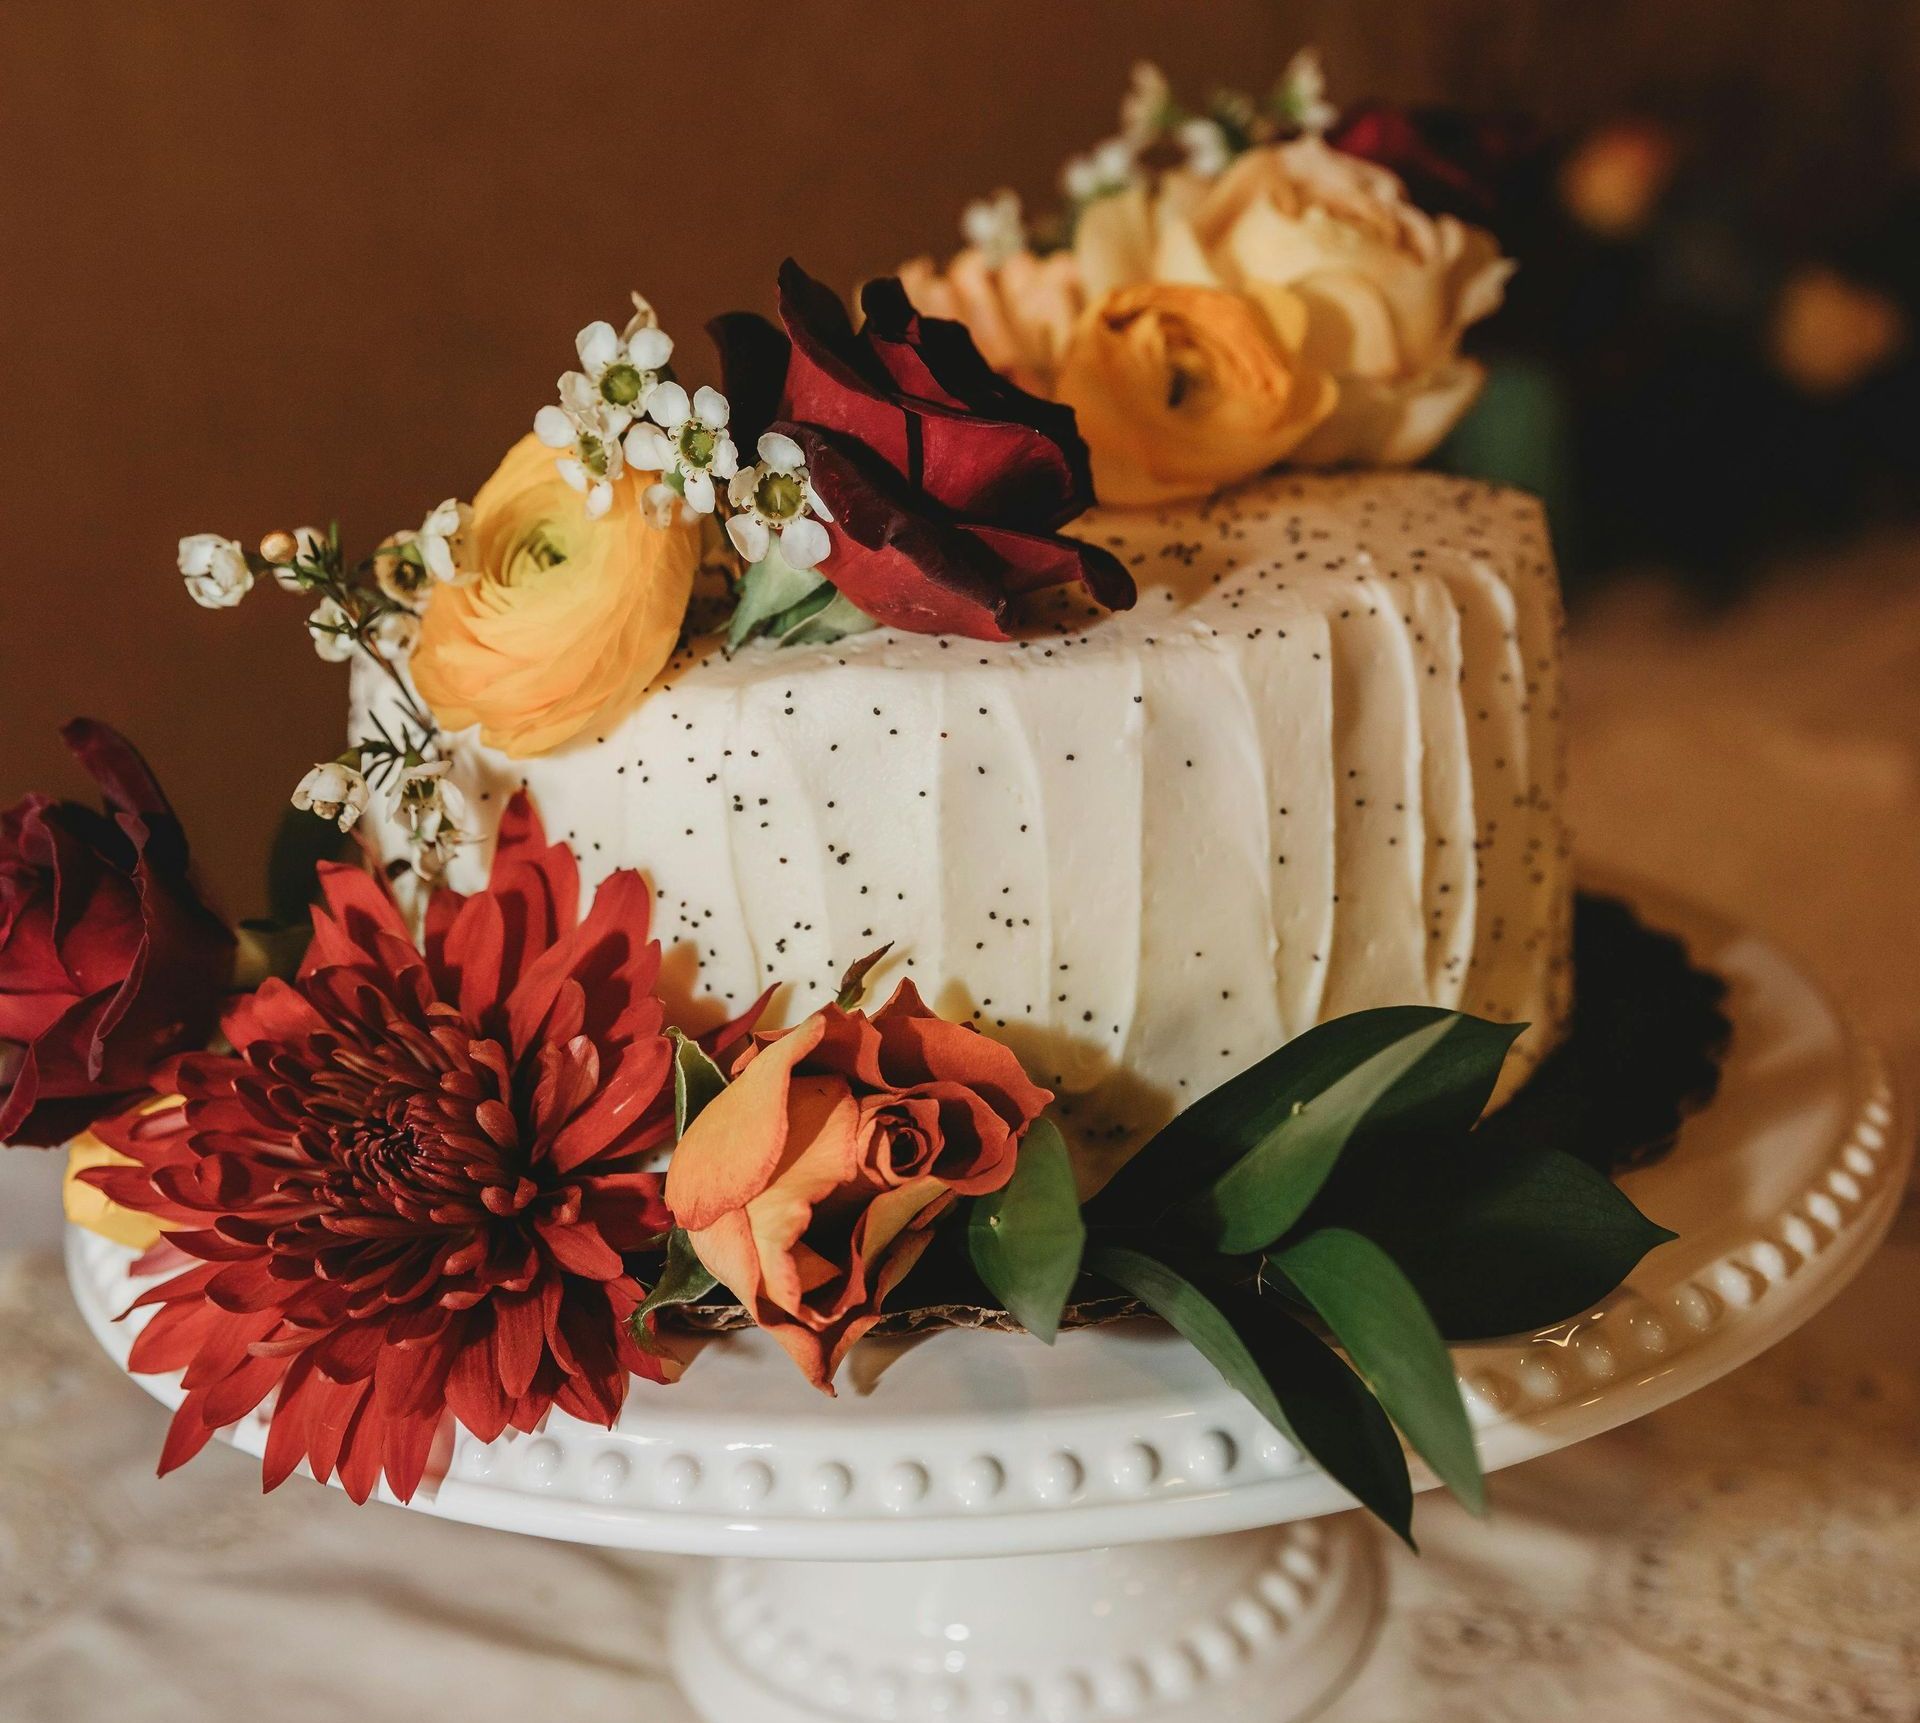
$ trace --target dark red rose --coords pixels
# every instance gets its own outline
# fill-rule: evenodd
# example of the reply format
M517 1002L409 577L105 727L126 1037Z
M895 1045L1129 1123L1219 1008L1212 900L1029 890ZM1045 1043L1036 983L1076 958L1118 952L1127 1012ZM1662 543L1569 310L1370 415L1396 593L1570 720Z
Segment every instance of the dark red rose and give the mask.
M59 1145L148 1085L155 1067L166 1057L206 1043L232 972L234 936L194 891L183 830L149 769L131 744L104 724L76 719L60 734L104 794L105 811L34 794L0 814L0 1143Z
M1426 210L1486 224L1501 216L1516 193L1515 181L1544 159L1544 138L1535 124L1522 118L1470 114L1448 109L1408 109L1370 103L1347 111L1327 139L1333 147L1388 168L1402 180L1414 201Z
M918 314L894 278L870 282L862 293L863 325L857 332L838 296L787 260L780 271L778 307L785 334L757 318L738 314L717 320L712 330L721 350L737 421L748 442L773 419L807 451L814 487L834 516L824 574L853 602L890 627L1001 639L1013 595L1078 580L1107 608L1127 608L1136 596L1131 578L1111 554L1057 531L1094 502L1088 453L1069 408L1026 394L988 367L962 324Z
M649 1154L672 1140L671 1049L656 988L661 949L649 936L650 894L638 873L611 873L581 919L576 862L565 845L549 845L523 794L507 808L487 889L432 898L418 945L381 882L351 867L323 866L312 943L294 982L269 981L224 1018L234 1052L184 1058L169 1082L185 1103L100 1122L99 1135L135 1164L95 1168L85 1176L116 1203L160 1218L170 1229L146 1268L183 1267L137 1301L159 1307L131 1350L130 1369L186 1374L160 1469L180 1465L222 1427L277 1395L264 1456L269 1489L304 1462L363 1501L383 1476L400 1499L413 1494L449 1415L482 1440L536 1427L551 1406L610 1427L634 1373L661 1380L669 1367L632 1343L625 1322L645 1294L630 1265L670 1224Z

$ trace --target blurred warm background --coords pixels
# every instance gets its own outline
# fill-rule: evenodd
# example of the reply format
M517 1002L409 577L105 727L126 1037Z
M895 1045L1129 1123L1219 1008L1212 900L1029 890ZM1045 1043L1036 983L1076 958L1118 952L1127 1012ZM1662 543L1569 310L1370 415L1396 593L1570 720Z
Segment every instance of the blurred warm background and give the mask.
M316 662L279 594L219 615L187 603L172 565L178 535L209 528L243 538L334 514L360 544L479 484L572 360L572 332L645 287L697 372L707 361L699 323L733 305L764 306L783 249L843 285L916 252L949 248L965 201L1003 184L1044 206L1063 157L1108 132L1132 61L1151 56L1193 100L1223 80L1261 89L1303 41L1321 45L1337 101L1445 102L1535 122L1508 132L1497 221L1526 268L1480 347L1498 358L1494 389L1449 456L1545 490L1577 586L1620 567L1667 567L1710 596L1734 589L1788 546L1842 539L1899 513L1915 494L1915 178L1920 152L1920 8L1887 0L1505 0L1035 4L903 5L882 0L713 11L679 5L279 5L241 0L132 0L108 8L21 0L0 10L6 390L0 396L0 556L7 571L0 795L77 786L52 732L70 712L97 713L138 738L176 793L215 886L237 914L255 908L255 860L299 771L336 749L344 672Z

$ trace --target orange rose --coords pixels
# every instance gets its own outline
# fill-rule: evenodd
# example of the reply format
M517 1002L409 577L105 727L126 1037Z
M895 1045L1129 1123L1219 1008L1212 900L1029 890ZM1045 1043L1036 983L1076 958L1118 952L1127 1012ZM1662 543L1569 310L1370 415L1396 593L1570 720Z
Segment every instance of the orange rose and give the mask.
M1292 453L1334 408L1338 390L1330 377L1304 367L1299 355L1307 320L1303 302L1285 290L1265 288L1242 292L1172 283L1143 283L1111 290L1083 314L1056 385L1056 396L1071 406L1091 451L1096 494L1104 504L1146 504L1200 495L1259 473Z
M633 704L666 664L677 641L699 555L699 526L680 522L664 528L649 525L640 501L646 480L631 473L615 486L612 506L597 519L587 514L584 497L561 479L553 450L530 434L515 445L475 498L470 540L474 579L435 586L411 663L414 683L440 723L452 731L479 724L482 741L516 758L545 753L596 722L612 718Z
M931 1226L960 1196L996 1191L1012 1177L1020 1138L1053 1097L1029 1081L1010 1050L970 1028L929 1013L911 983L904 983L874 1016L829 1005L791 1031L758 1039L737 1064L733 1081L698 1114L675 1150L667 1174L665 1201L709 1272L730 1289L818 1387L832 1393L832 1377L849 1348L880 1319L882 1304L931 1243Z

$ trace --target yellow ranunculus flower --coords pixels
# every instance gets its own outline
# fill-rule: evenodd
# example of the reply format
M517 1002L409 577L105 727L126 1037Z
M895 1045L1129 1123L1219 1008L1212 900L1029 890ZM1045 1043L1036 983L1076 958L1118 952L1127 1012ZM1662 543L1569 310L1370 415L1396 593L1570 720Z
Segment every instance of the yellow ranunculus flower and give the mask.
M474 578L462 584L435 584L410 667L415 685L441 725L452 731L479 724L482 741L516 758L541 754L630 706L659 674L675 648L699 558L698 524L649 525L641 503L647 479L631 472L615 487L613 505L597 519L587 515L584 497L561 479L553 451L530 433L514 446L474 499L470 541Z
M1056 396L1072 406L1091 453L1096 494L1103 503L1133 505L1197 496L1256 474L1292 454L1336 406L1333 381L1301 360L1308 312L1297 296L1265 288L1249 294L1193 285L1145 283L1113 289L1083 313L1057 379Z
M1482 381L1481 368L1458 353L1462 331L1498 307L1511 268L1491 234L1447 216L1431 217L1411 203L1390 171L1307 137L1247 151L1216 179L1169 173L1151 195L1142 188L1101 200L1087 210L1075 235L1075 252L1084 285L1091 294L1146 280L1237 289L1283 288L1297 297L1308 313L1301 351L1308 366L1333 375L1340 388L1335 410L1291 458L1303 464L1413 462L1429 452L1473 402Z

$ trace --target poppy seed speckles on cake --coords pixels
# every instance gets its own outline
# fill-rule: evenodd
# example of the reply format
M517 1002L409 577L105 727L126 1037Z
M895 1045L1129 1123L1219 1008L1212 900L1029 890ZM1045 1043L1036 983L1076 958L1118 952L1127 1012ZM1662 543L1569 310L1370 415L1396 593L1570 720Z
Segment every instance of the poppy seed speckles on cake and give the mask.
M1513 1065L1519 1073L1555 1038L1567 1008L1568 847L1559 819L1559 604L1537 507L1494 488L1416 472L1274 477L1192 507L1094 512L1075 524L1134 571L1142 592L1132 612L1101 613L1069 587L1032 595L1005 643L873 630L818 647L681 648L664 689L554 755L511 765L465 744L456 772L481 795L525 779L553 824L579 833L588 880L616 865L642 867L657 884L662 944L698 950L677 970L719 1017L778 978L777 1021L792 1022L831 995L848 953L893 943L871 986L913 973L933 1009L1000 1037L1069 1103L1068 1137L1104 1156L1122 1153L1189 1099L1317 1020L1372 1004L1433 1001L1536 1024Z

